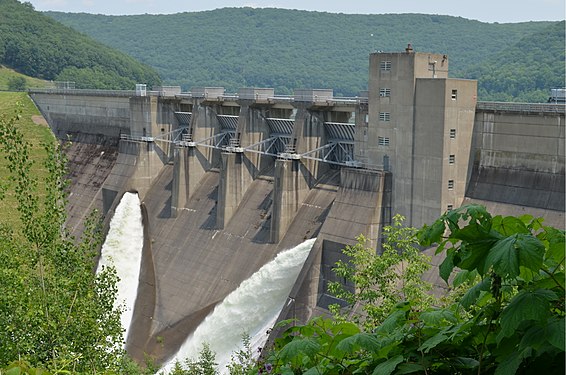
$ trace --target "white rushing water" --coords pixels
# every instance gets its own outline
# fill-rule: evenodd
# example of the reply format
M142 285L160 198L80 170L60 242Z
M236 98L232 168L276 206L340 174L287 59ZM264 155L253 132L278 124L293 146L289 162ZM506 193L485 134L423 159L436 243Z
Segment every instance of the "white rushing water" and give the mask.
M139 197L133 193L125 193L115 211L114 215L111 220L108 234L102 249L97 272L102 266L111 265L115 267L119 280L117 285L118 293L115 303L116 306L122 305L125 309L121 316L121 322L124 333L124 339L126 339L132 318L134 305L136 299L143 246L143 228Z
M164 373L169 373L177 361L182 364L186 358L197 360L203 344L207 343L215 353L219 371L224 374L232 353L242 346L242 334L247 333L251 337L252 348L262 347L267 339L266 331L272 327L282 308L314 243L315 239L310 239L292 249L282 252L273 260L265 265L230 294L212 311L183 344L176 355L163 367Z

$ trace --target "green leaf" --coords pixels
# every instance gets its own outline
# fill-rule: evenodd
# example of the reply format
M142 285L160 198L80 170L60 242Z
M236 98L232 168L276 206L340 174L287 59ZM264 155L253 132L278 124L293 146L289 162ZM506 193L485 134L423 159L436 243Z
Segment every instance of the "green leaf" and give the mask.
M519 257L515 247L516 240L516 235L513 235L497 242L493 248L489 251L485 262L487 267L493 267L496 273L502 276L507 276L516 277L520 274L519 263Z
M528 320L533 320L544 324L550 315L550 301L554 300L558 297L553 291L543 289L539 289L534 291L522 291L513 298L508 306L503 311L500 318L501 326L501 331L496 338L499 343L502 338L511 336L518 327L521 322Z
M410 373L420 372L424 372L425 368L424 366L419 364L413 363L402 363L397 366L397 370L394 375L412 374Z
M446 322L454 323L458 322L453 312L447 309L435 309L433 310L426 311L420 314L420 319L428 326L436 327L440 327L447 324Z
M449 338L443 333L441 332L426 340L418 349L419 351L423 351L427 353L432 349L436 347L439 344L447 340Z
M284 362L292 361L294 359L301 356L313 357L316 353L320 351L321 345L316 341L310 338L296 338L296 339L285 345L281 350L279 354L281 359Z
M457 368L472 369L477 368L479 365L479 361L473 358L465 357L456 357L452 362Z
M294 375L294 372L290 367L286 366L281 369L281 375Z
M554 279L543 273L544 278L538 280L533 284L533 288L540 289L552 289L559 286L563 289L565 288L565 282L566 274L563 272L558 272L554 274Z
M406 320L406 316L408 309L408 304L406 304L399 309L390 314L377 329L376 332L381 333L389 333L395 330L399 327L403 325Z
M424 225L422 229L417 232L417 237L421 246L426 246L426 247L430 246L435 243L439 243L445 230L445 224L442 219L438 219L430 226Z
M6 375L19 375L23 373L21 368L18 365L17 367L13 367L9 369L6 371L5 372Z
M302 374L305 375L319 375L324 372L320 370L317 366L313 366L315 367L312 367Z
M489 252L486 261L486 266L493 266L495 272L502 276L518 277L520 273L520 266L536 271L538 271L542 265L544 256L545 248L540 240L530 235L520 234L516 234L498 241L495 245Z
M496 368L495 375L515 375L519 367L523 360L531 355L531 351L528 349L524 351L512 351L508 358L500 363L498 367Z
M354 335L360 332L360 331L359 327L355 324L351 322L340 322L342 323L335 324L333 323L330 327L330 331L335 335L340 334L344 334L349 336Z
M525 267L538 272L542 266L544 258L545 252L545 247L543 243L537 238L531 235L519 234L517 237L516 247L519 255L520 266Z
M559 264L560 263L564 260L565 256L565 242L557 242L549 244L549 248L547 254L547 258L548 258L552 259L555 263Z
M372 352L376 352L382 347L379 341L374 335L365 333L358 333L354 335L346 338L345 338L338 343L337 349L347 353L351 353L359 349L363 349Z
M460 302L465 308L469 308L473 304L475 304L482 291L489 291L491 284L491 277L485 277L485 278L468 290L462 298Z
M464 269L471 271L473 270L477 270L479 274L483 276L488 270L490 266L486 266L486 258L492 247L497 241L494 239L485 239L466 244L461 254L461 259L459 262L455 262L455 266Z
M447 256L446 257L440 265L439 268L439 273L442 279L447 283L450 276L454 267L454 260L455 250L450 248L447 252Z
M477 278L478 274L477 270L470 271L466 270L461 270L461 271L457 273L453 281L453 287L457 287L467 282L472 282Z
M511 216L504 217L500 216L493 217L492 228L497 231L506 236L509 236L518 233L530 233L524 222L518 218Z
M387 361L380 364L375 368L372 374L375 375L389 375L394 371L398 364L402 362L404 359L402 355L398 355L394 357L387 360Z
M563 352L565 351L565 334L566 330L565 319L563 316L558 318L552 318L545 327L546 333L546 337L549 343Z

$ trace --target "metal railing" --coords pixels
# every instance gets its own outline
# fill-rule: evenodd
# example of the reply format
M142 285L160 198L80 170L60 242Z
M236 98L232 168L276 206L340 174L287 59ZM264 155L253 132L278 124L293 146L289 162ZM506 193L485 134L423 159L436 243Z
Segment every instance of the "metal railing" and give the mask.
M512 112L519 112L542 113L566 113L566 104L546 103L523 103L501 102L477 102L476 109L479 110L493 111Z
M31 88L27 91L30 93L43 93L52 94L75 95L102 96L129 97L136 96L136 90L113 90L91 89L69 89L47 88L43 89L39 88Z

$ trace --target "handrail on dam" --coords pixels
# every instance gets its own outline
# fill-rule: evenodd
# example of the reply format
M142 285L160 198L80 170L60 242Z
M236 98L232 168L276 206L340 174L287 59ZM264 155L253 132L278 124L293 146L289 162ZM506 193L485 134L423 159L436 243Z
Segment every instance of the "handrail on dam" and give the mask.
M128 97L141 96L134 90L114 90L92 89L49 88L30 88L27 92L32 93L57 94L62 95L76 95L99 96ZM227 93L215 96L210 96L194 95L190 92L170 94L166 95L165 91L146 91L147 96L164 96L175 97L180 99L201 98L217 101L227 101L232 102L240 100L240 96L236 93ZM313 103L331 106L334 105L347 105L368 104L368 97L331 97L329 98L320 98L320 100L315 100ZM279 103L291 103L296 101L295 96L279 95L266 97L261 100L272 104Z
M129 97L136 96L136 90L113 90L91 89L71 89L49 88L44 89L38 88L31 88L27 90L30 93L42 93L53 94L76 95L106 96L125 97Z
M493 111L518 112L543 113L566 113L566 104L544 103L528 103L496 102L477 102L476 109L482 110Z

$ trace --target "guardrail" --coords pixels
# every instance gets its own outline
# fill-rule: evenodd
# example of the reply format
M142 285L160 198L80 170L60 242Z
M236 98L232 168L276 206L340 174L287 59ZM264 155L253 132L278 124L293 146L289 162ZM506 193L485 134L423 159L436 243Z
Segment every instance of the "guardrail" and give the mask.
M67 95L81 95L100 96L131 97L138 96L135 90L113 90L91 89L73 89L51 88L29 88L28 93L41 93ZM363 103L368 103L368 98L362 97L332 97L314 102L327 105L355 105ZM191 92L170 94L163 91L147 91L146 96L161 96L176 97L182 99L199 98L202 96L194 96ZM290 103L295 101L294 96L276 95L267 98L267 103ZM221 95L213 98L208 96L208 99L222 101L235 101L239 100L238 94L229 93Z
M135 90L113 90L91 89L68 89L46 88L45 89L39 88L32 88L28 89L28 93L43 93L52 94L75 95L105 96L112 96L127 97L136 96Z
M566 113L566 104L544 103L523 103L501 102L477 102L476 109L479 110L494 111L517 112L544 113Z

